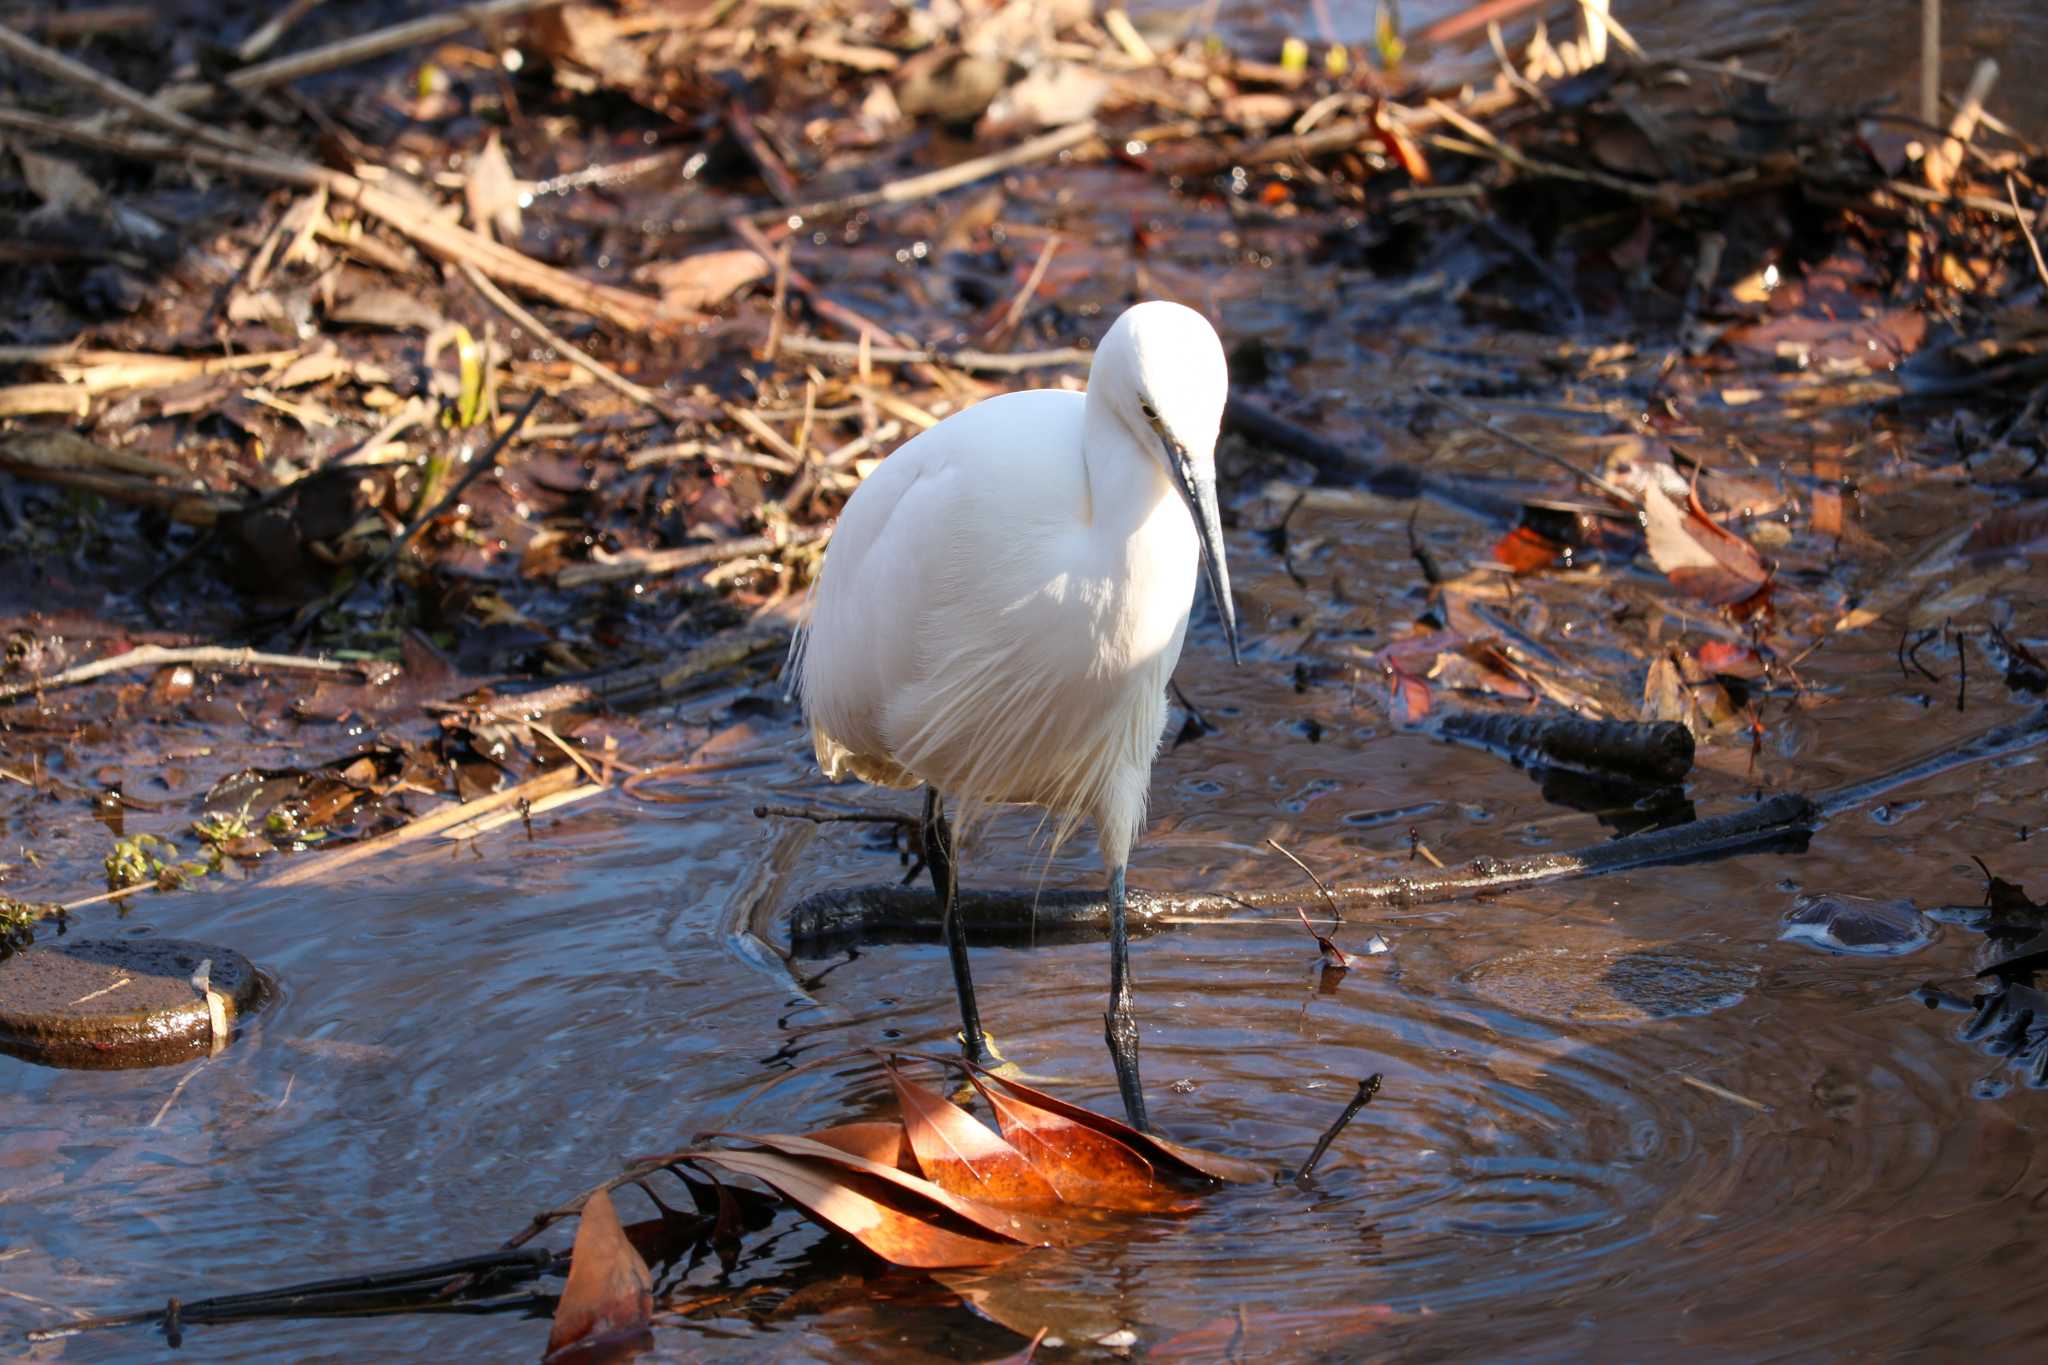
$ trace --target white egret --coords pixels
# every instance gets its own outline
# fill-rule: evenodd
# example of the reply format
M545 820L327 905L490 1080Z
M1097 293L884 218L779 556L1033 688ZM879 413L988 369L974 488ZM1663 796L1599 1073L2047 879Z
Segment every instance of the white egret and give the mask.
M1045 807L1060 839L1091 820L1107 872L1113 962L1105 1033L1130 1121L1147 1128L1128 967L1124 880L1129 853L1143 821L1151 768L1165 726L1167 681L1180 655L1201 561L1235 662L1239 646L1216 503L1213 455L1228 384L1219 338L1200 313L1170 302L1144 302L1125 311L1094 354L1087 393L1044 389L994 397L948 418L895 450L845 504L820 571L796 659L798 688L823 773L892 787L925 786L924 845L938 893L970 1060L986 1058L957 905L957 852L946 806L963 826L994 803Z

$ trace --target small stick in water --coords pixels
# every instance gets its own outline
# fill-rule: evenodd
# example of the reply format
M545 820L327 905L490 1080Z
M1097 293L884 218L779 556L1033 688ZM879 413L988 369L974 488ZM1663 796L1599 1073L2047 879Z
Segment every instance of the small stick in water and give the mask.
M1335 1138L1349 1125L1359 1111L1375 1097L1381 1085L1382 1073L1375 1073L1359 1082L1356 1093L1337 1118L1321 1136L1305 1162L1292 1178L1297 1183L1307 1179L1322 1159Z

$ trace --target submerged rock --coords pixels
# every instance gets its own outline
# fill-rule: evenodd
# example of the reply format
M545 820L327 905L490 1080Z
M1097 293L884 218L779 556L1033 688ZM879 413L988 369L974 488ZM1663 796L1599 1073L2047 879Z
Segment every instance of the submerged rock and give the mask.
M100 1069L140 1067L174 1063L207 1054L215 1045L215 1026L207 996L208 990L221 998L227 1025L258 1002L262 981L249 959L230 949L192 941L138 938L40 942L0 963L0 1050L47 1065ZM203 964L206 991L194 982Z
M1907 901L1878 899L1839 893L1811 893L1798 896L1783 917L1780 940L1807 944L1837 954L1896 956L1917 952L1939 936L1936 924Z

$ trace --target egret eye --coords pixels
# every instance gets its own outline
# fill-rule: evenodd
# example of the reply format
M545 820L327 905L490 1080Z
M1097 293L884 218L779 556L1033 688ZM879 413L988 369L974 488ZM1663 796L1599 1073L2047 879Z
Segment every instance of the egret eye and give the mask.
M1149 420L1157 420L1158 414L1156 409L1152 402L1148 399L1141 398L1139 404L1142 414Z

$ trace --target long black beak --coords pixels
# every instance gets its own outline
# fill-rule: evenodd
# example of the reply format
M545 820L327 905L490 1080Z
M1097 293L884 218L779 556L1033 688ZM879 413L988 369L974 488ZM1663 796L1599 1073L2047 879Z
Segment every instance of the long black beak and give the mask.
M1175 486L1189 510L1197 530L1202 563L1210 594L1221 617L1233 664L1241 664L1234 607L1223 546L1213 472L1198 469L1182 444L1161 426L1154 425L1166 447L1166 464Z

